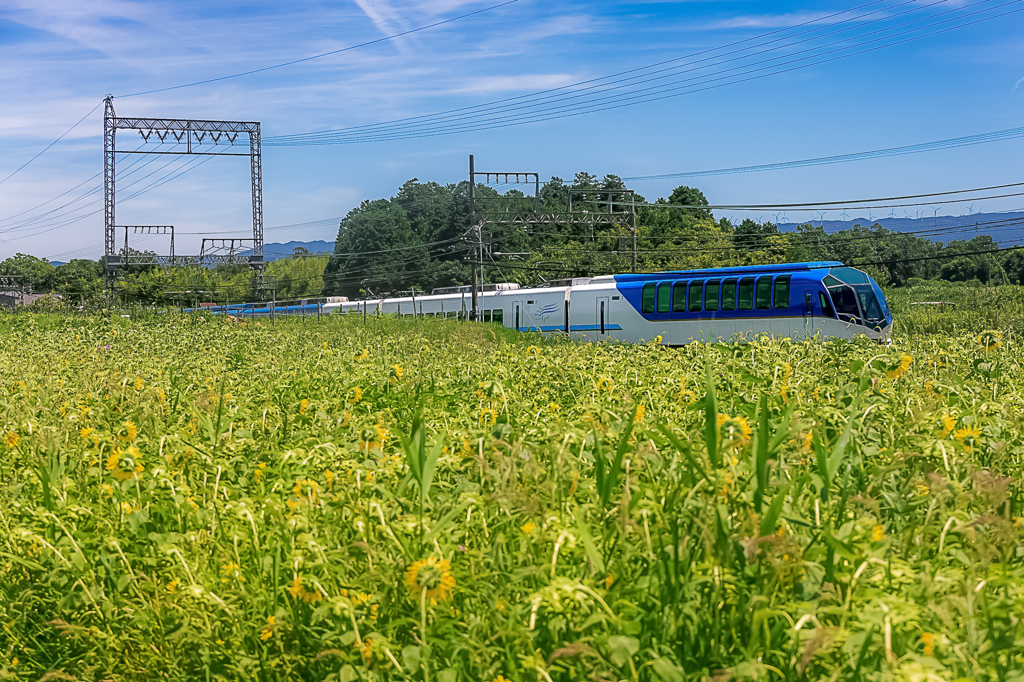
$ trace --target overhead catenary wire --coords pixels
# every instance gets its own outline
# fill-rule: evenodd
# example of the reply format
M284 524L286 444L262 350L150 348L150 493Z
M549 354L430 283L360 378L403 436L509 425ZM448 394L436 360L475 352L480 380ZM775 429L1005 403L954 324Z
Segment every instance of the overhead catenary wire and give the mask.
M507 0L501 3L422 26L347 47L268 66L218 77L172 86L122 95L118 95L119 99L157 93L198 86L265 72L330 56L372 45L385 42L440 26L448 24L513 4L520 0Z
M271 137L266 139L266 145L315 144L327 144L378 141L389 139L407 139L411 137L425 137L443 134L504 127L542 120L552 120L570 115L599 111L686 94L703 91L723 84L700 86L690 84L676 87L692 88L686 92L672 92L663 88L657 93L638 91L614 96L617 103L604 102L608 99L596 100L566 112L559 112L550 108L530 114L521 115L512 120L503 122L500 111L498 117L486 112L479 114L488 118L463 124L442 125L429 129L424 127L431 124L421 121L416 123L416 128L404 134L395 130L364 131L343 129L319 133L307 133L290 136ZM757 72L771 67L756 68L739 75L751 76L727 84L744 82L767 75L773 75L828 62L935 35L1021 11L1021 7L999 14L992 14L973 21L965 22L961 20L1016 4L1021 0L1012 1L978 10L911 29L892 35L888 35L853 46L848 45L837 48L829 54L857 48L864 48L851 53L827 59L817 59L821 54L782 63L776 66L805 62L789 68L758 76ZM954 25L893 42L892 39L912 33L941 26L952 22L961 22ZM976 3L943 12L939 16L972 8L992 1L982 0ZM923 21L919 19L882 30L886 31ZM887 39L890 43L866 47ZM702 76L707 84L719 79L708 80ZM819 50L824 48L816 47L810 49ZM756 64L736 68L747 68Z

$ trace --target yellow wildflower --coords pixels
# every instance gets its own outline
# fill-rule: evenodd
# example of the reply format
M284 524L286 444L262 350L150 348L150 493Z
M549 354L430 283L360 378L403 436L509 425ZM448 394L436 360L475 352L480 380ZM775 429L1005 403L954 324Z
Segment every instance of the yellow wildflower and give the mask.
M165 589L170 593L175 593L180 583L180 579L175 579L166 584Z
M532 533L536 528L535 524L532 521L528 521L519 528L524 534L528 535Z
M324 471L324 476L327 482L328 486L332 486L335 475L333 471L328 469Z
M535 358L539 356L540 350L537 346L531 345L527 348L526 352L528 356L532 354Z
M497 412L490 408L481 408L479 415L479 420L482 425L488 425L496 423L497 416Z
M292 586L289 589L289 593L295 598L304 602L312 604L321 601L323 596L318 588L314 587L312 591L305 588L301 572L293 580Z
M932 656L934 648L934 634L926 632L921 635L921 640L924 647L924 654L927 656Z
M144 387L144 380L141 378L137 378L135 381L133 386L136 391L142 391Z
M873 526L872 533L872 542L876 542L880 541L885 538L884 527L877 524Z
M366 360L369 356L369 353L367 349L363 349L360 354L359 352L353 356L355 360L360 361Z
M260 639L265 642L273 636L276 619L275 616L267 616L266 623L262 628L259 635Z
M90 427L83 427L80 431L80 437L83 439L87 439L94 430Z
M309 400L303 399L300 403L299 410L299 414L303 414L307 411L310 404Z
M396 383L403 378L404 370L401 364L397 364L392 367L390 378L391 383Z
M1001 347L1001 333L995 330L984 330L977 338L977 342L985 351L994 351Z
M912 356L907 355L903 355L899 364L887 373L887 377L890 379L897 379L907 372L914 360Z
M4 441L5 445L9 448L14 448L18 444L19 440L19 436L16 432L12 431L7 431L4 437Z
M944 431L943 436L944 437L948 435L954 431L956 425L957 419L949 414L945 414L942 418L943 427Z
M123 422L122 426L125 432L120 437L127 442L130 442L135 440L137 436L137 427L131 420Z
M447 599L452 595L456 582L451 571L449 561L431 556L424 560L417 560L405 570L405 582L411 596L418 599L424 590L432 605L441 600Z
M363 390L359 387L355 387L351 389L352 396L351 403L357 403L361 401L363 396Z
M610 574L606 576L605 581L605 587L606 589L610 589L614 581L614 576Z
M720 437L722 440L722 447L725 449L738 448L744 446L751 438L752 430L747 419L742 416L732 417L723 413L718 413L718 425Z
M953 437L962 444L969 447L975 446L982 435L982 431L977 427L973 425L960 428L953 433Z
M637 404L636 407L634 417L634 422L642 422L644 417L645 408L643 404Z
M601 377L597 383L597 390L606 390L611 393L613 386L613 382L611 378L607 377Z
M234 562L229 562L221 566L222 579L221 583L228 583L230 578L234 578L240 581L244 581L245 577L240 574L240 566Z

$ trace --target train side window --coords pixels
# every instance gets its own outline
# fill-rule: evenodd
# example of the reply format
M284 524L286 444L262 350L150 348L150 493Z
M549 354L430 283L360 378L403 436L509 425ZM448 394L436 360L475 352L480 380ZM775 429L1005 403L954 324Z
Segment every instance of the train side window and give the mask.
M655 284L651 283L643 284L642 293L642 313L655 313Z
M688 310L691 312L700 312L702 308L702 292L704 280L694 280L689 283L688 292Z
M762 276L757 279L756 288L756 308L760 310L771 309L771 298L772 280L771 276Z
M685 312L686 308L686 281L676 281L673 286L673 298L672 313L678 313Z
M720 284L720 280L709 280L705 288L704 301L704 310L712 312L717 311L719 307Z
M736 302L736 291L737 279L727 279L723 281L722 288L722 297L721 310L726 311L735 310Z
M492 311L490 310L484 310L482 316L482 321L485 322L490 322L491 320L491 315Z
M823 311L823 315L826 317L834 318L835 314L828 296L823 292L819 290L819 301Z
M657 313L665 313L669 312L671 308L670 304L671 284L668 282L662 282L657 285Z
M774 309L786 309L790 307L790 290L791 276L785 275L776 278L774 285Z
M754 277L746 277L739 280L738 307L739 310L753 310L754 285Z
M496 309L492 311L492 321L496 323L503 324L503 309Z

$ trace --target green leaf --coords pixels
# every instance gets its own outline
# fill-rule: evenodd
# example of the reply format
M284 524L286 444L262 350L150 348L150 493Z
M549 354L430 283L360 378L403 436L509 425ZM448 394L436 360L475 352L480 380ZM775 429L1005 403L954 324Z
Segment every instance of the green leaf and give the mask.
M639 652L640 642L636 638L617 635L613 635L608 638L607 642L609 649L609 658L614 666L621 667L627 664L633 656Z
M778 490L767 512L761 521L759 535L764 537L774 532L777 523L782 511L789 485L787 484Z
M770 427L767 394L762 393L758 406L759 421L756 454L756 487L754 495L754 504L756 512L760 514L762 508L764 494L767 486L768 472L769 439Z
M688 443L684 443L664 424L657 424L659 430L680 453L684 455L693 470L700 474L706 480L711 483L709 477L693 455Z
M582 518L577 518L577 531L582 542L586 553L592 565L594 573L602 573L606 570L601 556L585 523Z
M840 437L836 443L831 454L828 458L827 465L829 485L839 468L846 450L851 438L853 423L853 418L849 419Z
M720 465L718 450L718 414L717 403L712 375L710 357L706 362L705 430L705 440L711 466L717 469Z
M651 661L650 666L654 673L661 682L685 682L685 675L683 670L665 658L658 658Z

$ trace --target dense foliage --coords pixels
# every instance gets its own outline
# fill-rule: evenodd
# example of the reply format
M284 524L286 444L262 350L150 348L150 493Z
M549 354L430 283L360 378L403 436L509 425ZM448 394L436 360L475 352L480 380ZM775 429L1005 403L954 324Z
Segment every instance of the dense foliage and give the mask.
M926 334L946 313L896 296L893 313L918 325L886 348L867 341L794 343L787 339L673 349L656 345L578 344L514 334L495 326L444 321L326 319L323 323L232 324L218 318L19 315L0 318L3 417L0 474L0 678L19 679L138 680L165 679L526 681L768 679L1018 680L1024 608L1020 470L1024 438L1019 290L1014 310L995 320L956 316L971 327Z
M268 264L266 274L280 299L328 295L355 297L468 283L471 279L471 249L482 242L494 257L485 257L486 279L531 284L544 280L630 271L633 238L625 225L597 226L551 223L486 227L479 236L472 231L468 182L448 185L410 180L392 198L364 201L341 221L330 259L302 252ZM643 195L629 195L623 181L612 174L601 179L579 172L570 184L556 177L541 187L539 205L516 188L500 194L489 186L478 185L475 205L478 219L485 212L541 211L546 214L568 211L571 192L573 210L603 212L637 203L637 271L645 272L743 264L835 260L865 268L882 284L900 286L923 279L967 282L1024 284L1024 251L1003 249L984 233L969 240L933 241L929 236L944 236L943 231L921 220L921 234L894 232L876 224L826 233L823 227L805 224L783 232L772 222L716 220L702 191L684 186L648 205ZM186 267L166 270L143 266L124 267L117 294L121 303L186 303L252 300L252 274L246 266ZM57 267L39 258L18 254L0 263L0 274L17 275L35 292L57 291L71 304L98 302L104 290L101 263L78 259ZM184 291L205 293L189 296L169 294Z

